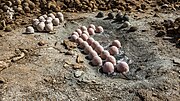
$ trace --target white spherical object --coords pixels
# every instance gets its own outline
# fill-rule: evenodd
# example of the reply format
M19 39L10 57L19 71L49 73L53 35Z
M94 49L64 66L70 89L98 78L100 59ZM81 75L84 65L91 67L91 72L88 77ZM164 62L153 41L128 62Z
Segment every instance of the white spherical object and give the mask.
M107 50L103 50L105 51L101 52L100 56L104 61L109 55L110 57L110 54Z
M45 23L44 22L40 22L36 27L38 31L44 31L45 25Z
M82 44L83 40L82 38L78 38L76 41L77 44L78 42L78 45Z
M48 17L45 13L44 15L41 15L46 19Z
M94 38L90 37L87 39L88 44L90 45L95 41Z
M93 59L93 57L98 56L97 52L93 50L91 50L88 55L89 60L90 59Z
M79 48L84 49L86 45L87 47L88 45L89 44L85 41L83 41L79 46Z
M103 50L104 52L104 48L100 45L98 45L95 49L96 52L100 55Z
M94 41L91 45L92 48L94 49L98 46L100 45L98 41Z
M60 22L58 18L54 18L52 21L52 22L54 26L58 26Z
M54 20L50 17L47 17L46 20L52 20L50 21Z
M87 54L88 54L93 50L91 46L89 46L89 45L84 48L84 53Z
M105 62L105 64L104 64L102 69L104 73L113 73L114 71L114 65L110 62Z
M111 46L109 50L109 52L111 55L115 55L119 54L119 49L115 46Z
M89 35L95 35L95 31L94 33L95 30L92 28L88 28L88 31Z
M36 27L39 23L40 22L39 19L33 19L32 23L33 27L35 27L36 29Z
M75 35L79 37L79 34L77 32L73 32L72 35Z
M51 20L47 20L46 19L45 24L52 24L52 21Z
M88 28L93 28L93 30L96 30L96 28L94 24L90 24Z
M28 26L26 29L26 33L33 34L34 32L34 28L32 26Z
M102 64L102 59L98 56L94 56L92 60L91 61L94 66L101 66Z
M90 37L89 33L87 31L83 31L82 34L86 34L89 38Z
M78 40L78 35L77 37L75 34L71 36L71 41L76 42L77 38Z
M106 58L106 62L110 62L114 65L116 65L116 60L114 56L111 55Z
M97 33L101 33L105 31L104 30L102 26L98 26L97 28L96 26L96 31Z
M64 17L64 16L61 12L57 12L56 15L57 18Z
M88 37L86 34L82 34L80 37L85 41L87 41Z
M116 46L117 48L121 48L121 44L119 40L115 40L112 42L112 46Z
M40 16L39 19L40 22L45 22L46 21L44 17L42 16Z
M83 31L87 31L87 30L86 26L81 26L80 30L81 29Z
M77 29L75 30L79 35L80 37L82 33L81 29Z
M118 63L116 67L118 72L125 73L129 72L129 66L126 62L122 61Z
M53 20L55 17L53 13L49 13L48 16L49 18L50 16Z
M53 24L51 23L49 24L45 24L45 29L48 33L49 32L53 31Z

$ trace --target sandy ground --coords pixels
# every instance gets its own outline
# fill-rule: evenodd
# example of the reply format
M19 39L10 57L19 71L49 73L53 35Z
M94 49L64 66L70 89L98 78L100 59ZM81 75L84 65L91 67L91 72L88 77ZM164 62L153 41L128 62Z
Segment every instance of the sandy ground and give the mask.
M23 100L57 101L131 101L176 101L180 100L180 55L180 50L174 46L174 44L160 38L155 37L157 32L148 24L154 21L160 22L164 19L174 19L180 15L179 11L165 14L159 13L159 17L153 17L153 14L131 14L130 23L134 26L138 27L138 30L134 32L127 32L128 28L120 30L116 30L122 25L117 23L112 23L114 20L104 20L100 18L94 18L97 13L87 14L77 14L67 13L66 16L71 16L71 18L66 18L66 22L55 28L55 33L53 34L46 33L22 34L26 29L23 27L11 32L0 32L0 98L2 101ZM130 71L126 75L129 79L125 78L123 75L119 74L113 76L109 76L98 71L100 67L91 66L85 55L80 52L78 48L73 49L70 55L66 55L68 51L62 44L63 40L67 39L71 33L81 25L87 26L90 24L100 25L104 27L105 33L92 36L102 44L106 45L113 40L117 39L121 41L126 56L132 60L132 64L130 64ZM82 68L74 70L72 64L75 64L77 55L80 55L84 61L82 64ZM46 44L42 46L38 45L39 42Z

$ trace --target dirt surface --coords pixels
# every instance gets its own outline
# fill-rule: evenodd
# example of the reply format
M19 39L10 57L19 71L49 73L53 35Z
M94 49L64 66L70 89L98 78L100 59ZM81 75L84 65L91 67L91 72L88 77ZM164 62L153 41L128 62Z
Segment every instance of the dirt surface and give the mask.
M158 13L159 17L152 17L155 15L151 13L130 13L130 23L138 28L138 30L134 32L128 32L128 28L118 30L121 24L112 22L114 20L105 20L102 18L95 18L96 13L66 13L66 21L55 29L55 34L44 33L26 34L22 34L25 30L25 28L19 28L11 32L5 32L1 31L0 36L0 97L2 101L8 101L25 99L28 100L41 100L52 101L56 100L61 101L93 101L91 100L100 101L180 101L180 54L180 50L174 46L176 45L166 40L161 40L163 39L154 36L158 33L151 26L149 23L154 21L161 22L165 19L169 19L170 18L174 20L180 15L179 11L175 11L172 13ZM116 39L120 40L127 57L132 60L132 64L130 64L130 70L126 75L129 79L125 78L123 75L119 74L113 76L109 76L100 72L98 67L90 65L84 54L82 54L80 49L76 48L70 51L66 49L62 44L63 40L67 39L73 31L82 25L88 26L90 24L101 25L106 31L102 34L98 34L93 37L105 46L110 42ZM74 65L78 54L84 60L80 69L75 69Z

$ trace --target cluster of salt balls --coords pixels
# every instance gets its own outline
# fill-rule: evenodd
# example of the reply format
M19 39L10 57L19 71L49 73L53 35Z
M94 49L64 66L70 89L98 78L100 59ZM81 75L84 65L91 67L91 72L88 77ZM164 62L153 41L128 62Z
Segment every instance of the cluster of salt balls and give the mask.
M36 30L40 32L46 31L44 32L49 32L53 31L53 26L57 26L64 21L64 16L61 12L57 12L55 16L53 13L46 14L48 15L45 14L41 16L38 17L38 19L33 19L32 22L32 26L28 26L26 29L26 33L32 34Z
M114 73L116 71L122 73L127 73L129 71L129 67L127 63L124 61L122 61L116 62L116 58L114 56L118 54L119 54L121 48L121 44L119 40L114 40L109 47L108 50L105 50L103 46L91 36L95 35L97 33L103 33L104 31L103 27L101 26L96 26L92 24L90 24L88 28L86 26L82 26L74 31L70 37L70 40L77 43L79 48L83 50L83 52L87 55L93 66L98 66L102 67L102 71L105 73L110 74Z

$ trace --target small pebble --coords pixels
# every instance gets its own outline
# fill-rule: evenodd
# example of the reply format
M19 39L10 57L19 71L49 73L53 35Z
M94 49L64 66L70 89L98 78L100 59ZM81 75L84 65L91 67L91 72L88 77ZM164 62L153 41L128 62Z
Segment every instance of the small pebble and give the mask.
M82 34L80 37L85 41L87 41L88 37L86 34Z
M40 22L36 27L38 31L44 31L45 25L45 23L44 22Z
M87 45L88 47L88 43L86 41L82 41L84 42L80 43L79 48L84 49Z
M94 29L92 28L88 28L88 31L89 35L95 35Z
M118 63L116 67L118 72L125 73L127 73L129 71L129 67L127 63L123 61L122 61Z
M110 19L114 19L114 15L111 11L109 14L108 12L108 18Z
M138 27L133 26L129 28L131 29L128 30L128 32L134 32L138 30Z
M94 24L90 24L88 28L94 28L92 29L96 30L96 26Z
M116 56L119 52L119 49L115 46L111 46L109 50L109 53L114 56L115 54Z
M97 52L93 50L91 50L88 55L88 58L91 59L96 56L98 56Z
M60 22L58 18L54 18L52 21L52 22L54 26L58 26Z
M79 35L80 37L82 33L81 29L77 29L75 30Z
M87 31L87 30L86 26L81 26L80 30L81 29L83 31Z
M76 44L77 42L79 46L83 41L83 39L82 38L78 38L76 41Z
M78 36L74 34L71 36L71 41L75 42L78 38Z
M88 44L90 45L95 41L94 38L90 37L87 39Z
M104 51L104 48L100 45L98 46L94 49L98 54L101 54L102 51Z
M26 33L33 34L34 32L34 28L30 26L29 25L26 29Z
M100 56L104 61L109 55L110 57L110 55L109 51L105 50L102 52L101 52Z
M89 45L84 48L84 53L87 54L88 54L93 50L91 46L89 46Z
M98 46L100 45L98 41L94 41L91 45L92 48L94 49Z
M118 47L116 48L121 48L121 44L119 40L114 40L111 45L114 46Z
M99 12L96 16L97 18L101 18L104 17L104 13L103 12Z

